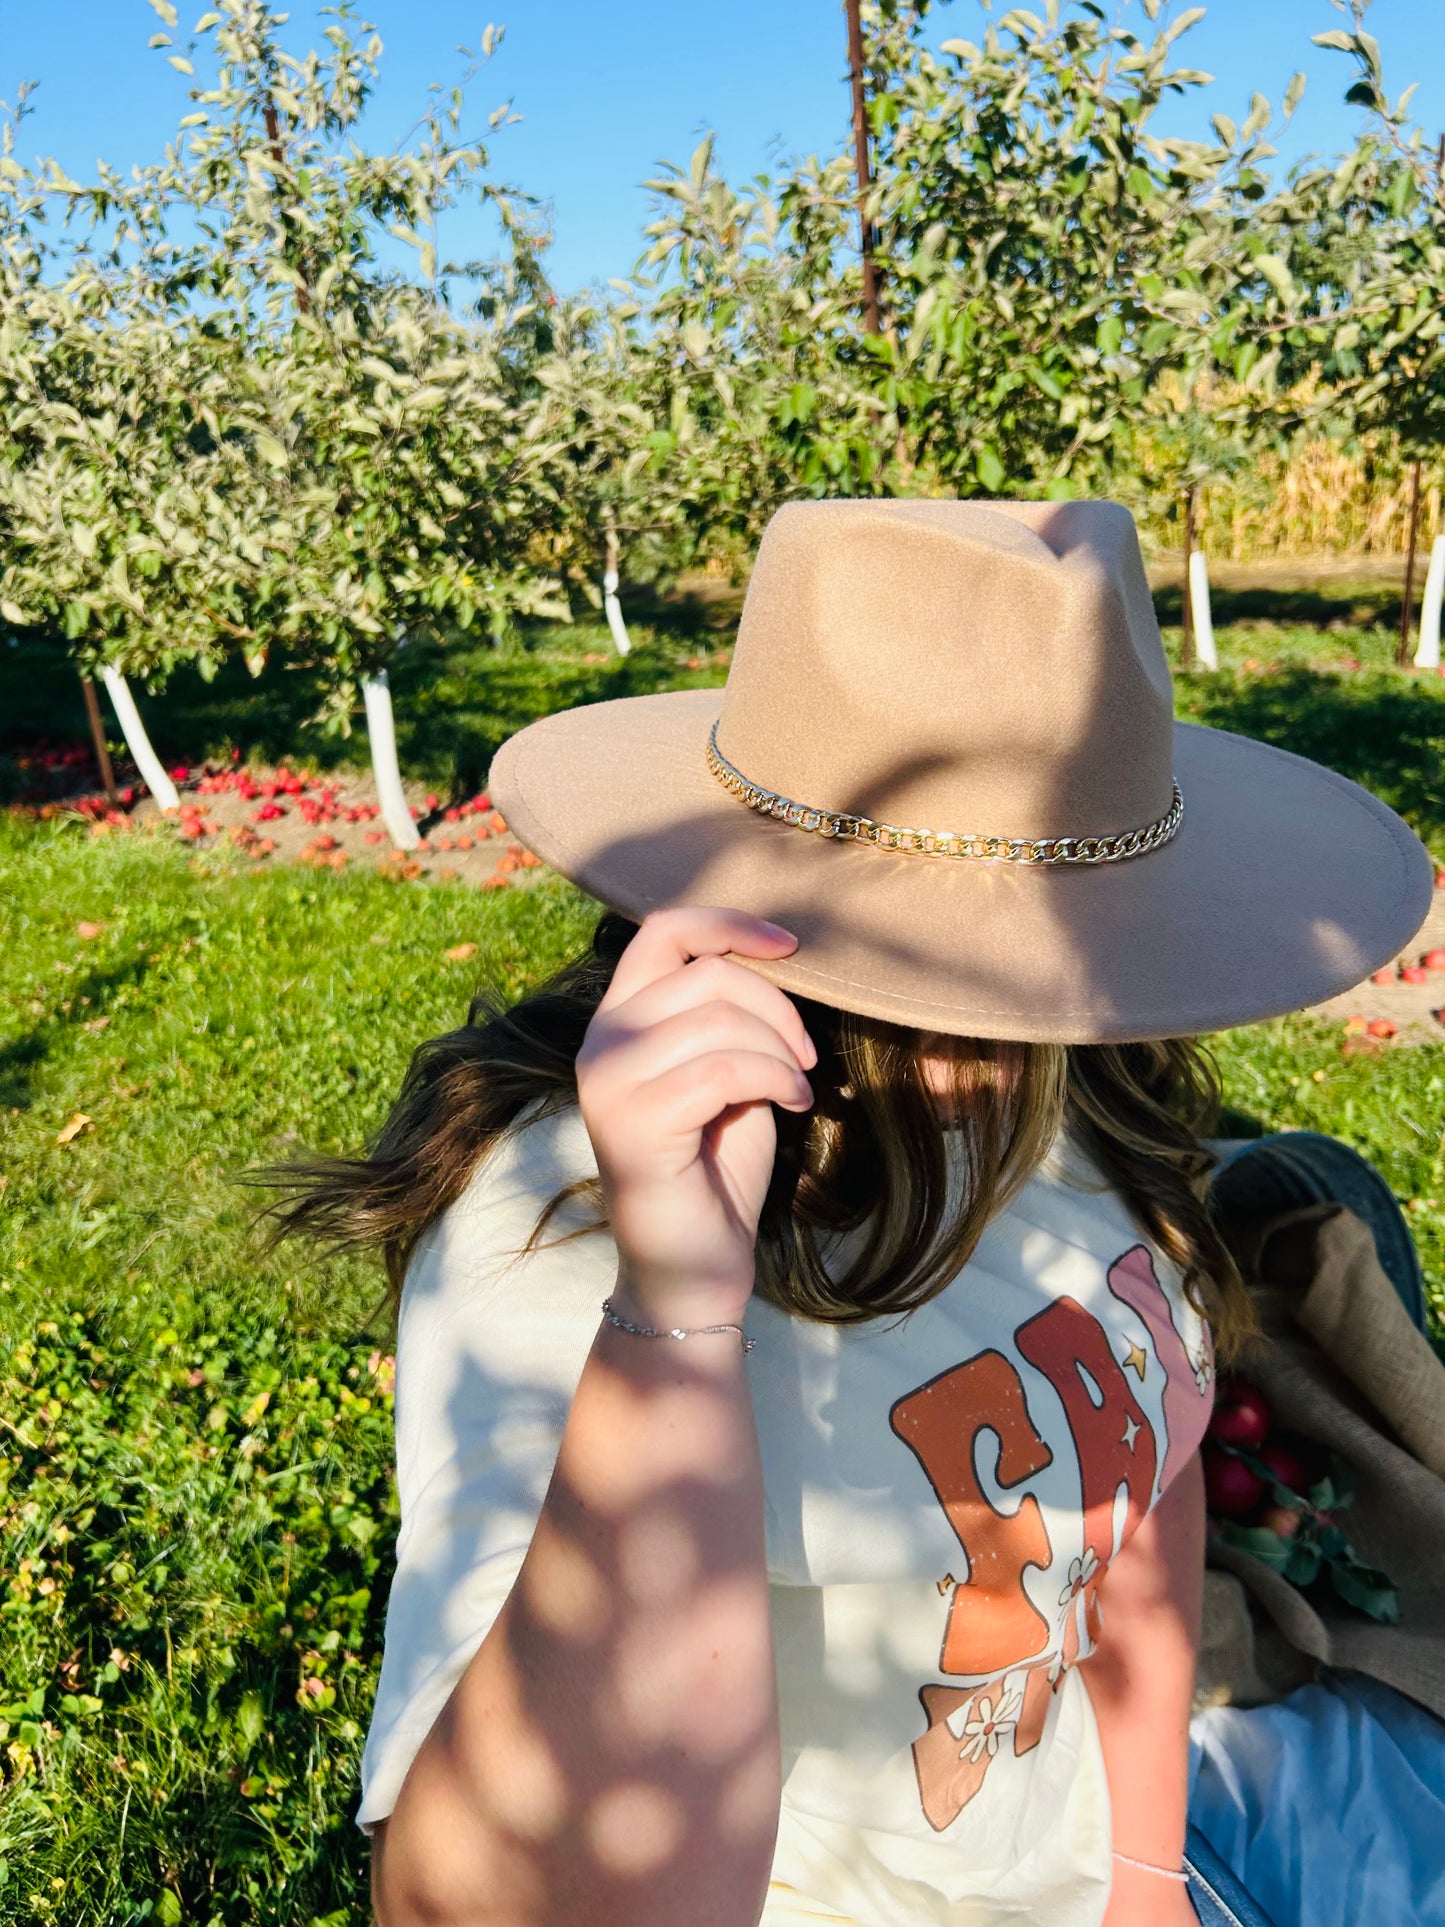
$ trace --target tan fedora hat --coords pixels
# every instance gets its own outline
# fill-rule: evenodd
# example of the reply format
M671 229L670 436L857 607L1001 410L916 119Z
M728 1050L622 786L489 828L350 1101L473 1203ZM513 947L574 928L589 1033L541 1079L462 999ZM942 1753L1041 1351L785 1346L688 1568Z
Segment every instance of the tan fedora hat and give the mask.
M1430 856L1405 823L1361 787L1301 757L1222 731L1174 722L1171 684L1132 518L1119 504L855 500L787 505L771 520L759 548L725 690L674 692L572 709L534 723L502 746L491 769L491 792L515 833L545 862L630 917L678 903L725 905L778 921L799 936L798 952L763 973L792 993L923 1029L1025 1040L1101 1042L1197 1033L1301 1008L1347 988L1397 953L1424 921L1433 887Z

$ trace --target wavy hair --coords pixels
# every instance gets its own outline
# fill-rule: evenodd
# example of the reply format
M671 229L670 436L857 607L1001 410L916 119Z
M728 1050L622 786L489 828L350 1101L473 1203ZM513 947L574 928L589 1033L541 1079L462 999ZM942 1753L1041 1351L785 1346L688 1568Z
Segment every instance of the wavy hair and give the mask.
M1217 1125L1221 1096L1215 1063L1195 1040L1067 1045L935 1036L801 1000L803 1019L819 1051L808 1114L778 1113L778 1152L759 1227L757 1292L792 1316L844 1325L908 1314L944 1289L962 1270L991 1219L1018 1193L1066 1129L1125 1203L1146 1236L1179 1271L1188 1298L1211 1325L1219 1354L1227 1359L1255 1326L1248 1295L1211 1213L1207 1183L1215 1161L1200 1139ZM363 1157L307 1160L252 1174L280 1194L265 1210L274 1240L305 1234L331 1249L378 1249L395 1304L418 1239L462 1193L480 1160L526 1109L548 1114L576 1103L576 1054L635 924L606 912L586 953L511 1007L483 993L474 1000L465 1026L418 1047L391 1112ZM607 1223L599 1184L577 1182L548 1203L532 1236L535 1244L564 1200L589 1198L600 1229ZM924 1074L925 1058L948 1067L943 1097Z

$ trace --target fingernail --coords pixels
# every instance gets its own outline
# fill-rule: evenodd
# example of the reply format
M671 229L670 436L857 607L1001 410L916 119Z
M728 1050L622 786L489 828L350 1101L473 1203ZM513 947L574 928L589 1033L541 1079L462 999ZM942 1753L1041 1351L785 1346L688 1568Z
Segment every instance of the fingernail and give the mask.
M775 923L767 920L760 920L763 929L772 935L782 940L796 943L797 939L794 933Z

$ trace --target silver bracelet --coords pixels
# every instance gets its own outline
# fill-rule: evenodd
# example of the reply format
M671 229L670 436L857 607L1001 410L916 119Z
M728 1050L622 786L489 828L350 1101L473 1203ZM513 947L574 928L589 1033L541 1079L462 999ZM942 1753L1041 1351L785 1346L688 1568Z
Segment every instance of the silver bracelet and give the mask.
M1113 1858L1131 1866L1158 1876L1187 1884L1188 1874L1182 1869L1172 1869L1113 1850Z
M638 1326L624 1319L614 1310L610 1296L602 1302L602 1313L607 1322L629 1334L646 1338L665 1338L679 1340L695 1336L732 1332L739 1336L744 1354L751 1351L756 1341L745 1335L741 1326L736 1324L719 1324L701 1328L658 1330Z

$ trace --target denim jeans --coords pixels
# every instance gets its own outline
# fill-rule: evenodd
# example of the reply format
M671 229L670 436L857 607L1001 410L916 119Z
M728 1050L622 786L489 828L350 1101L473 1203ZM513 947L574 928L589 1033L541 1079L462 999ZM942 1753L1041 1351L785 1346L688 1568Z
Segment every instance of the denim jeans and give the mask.
M1188 1830L1184 1860L1190 1898L1202 1927L1276 1927L1273 1919L1248 1894L1199 1829L1191 1825Z

